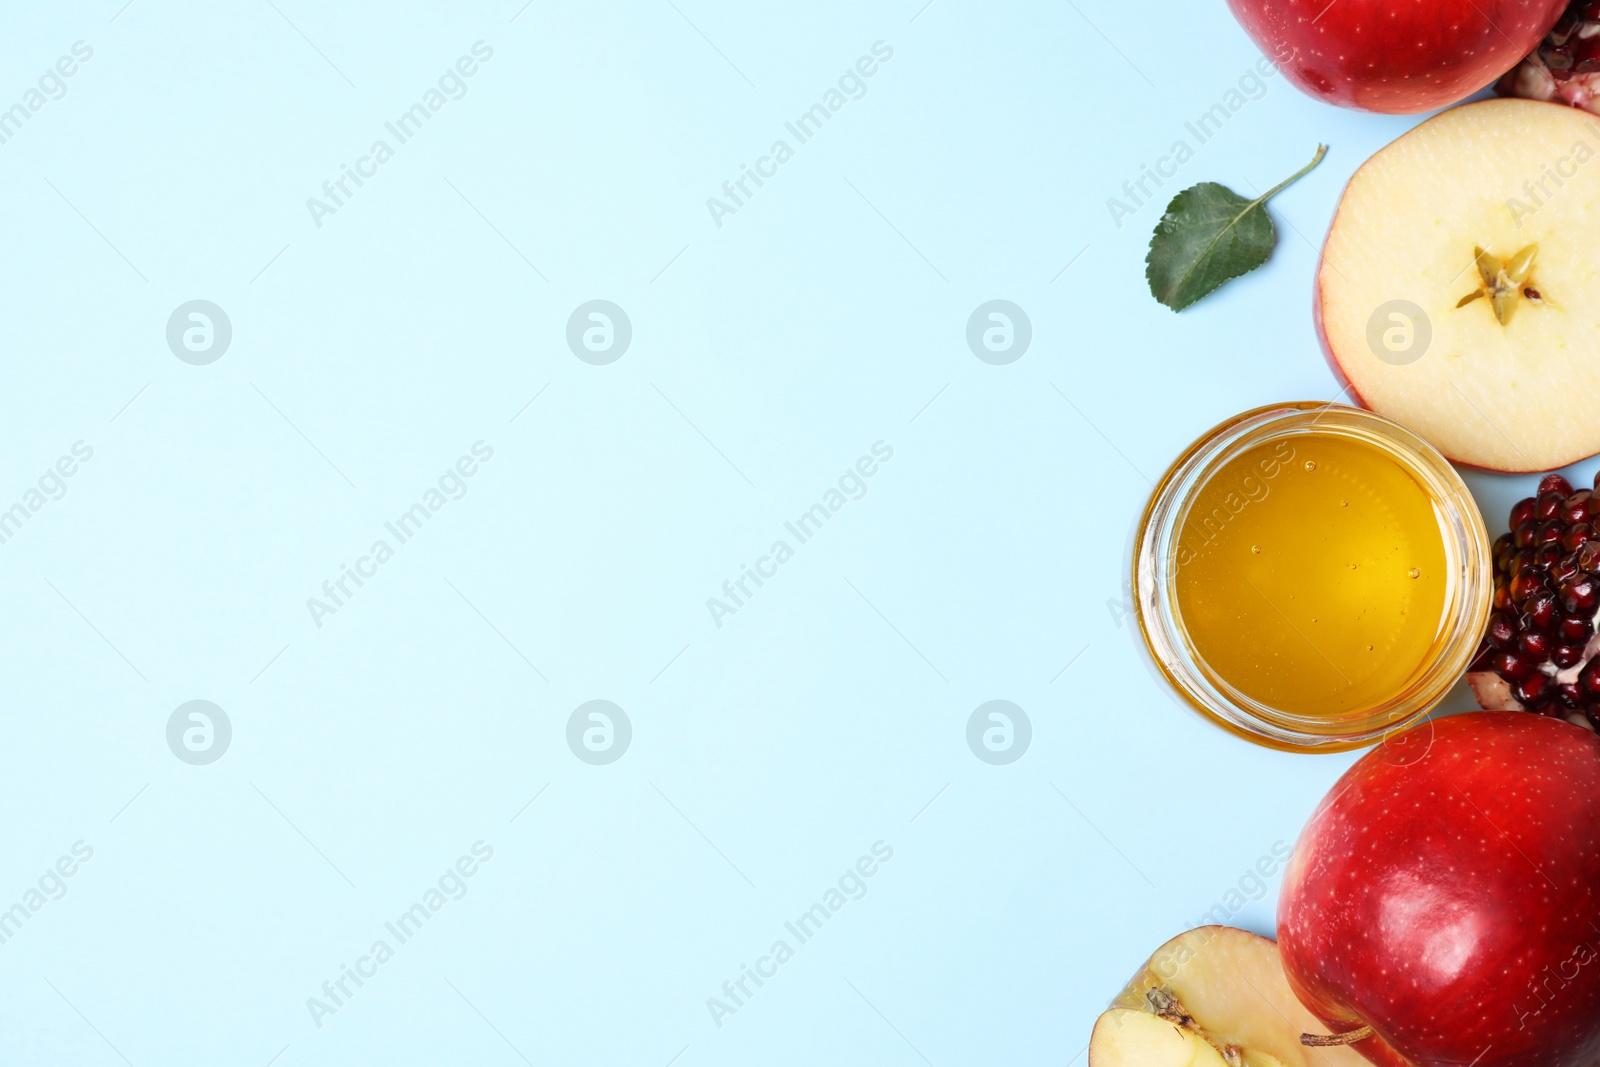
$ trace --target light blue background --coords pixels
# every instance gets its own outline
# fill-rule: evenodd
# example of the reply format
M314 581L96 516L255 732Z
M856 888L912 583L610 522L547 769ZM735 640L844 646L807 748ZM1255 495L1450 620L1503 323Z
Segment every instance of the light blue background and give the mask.
M1229 414L1272 401L1336 396L1310 324L1314 257L1343 182L1366 157L1417 120L1342 112L1310 101L1275 76L1121 229L1106 206L1260 59L1221 4L828 3L762 7L689 0L338 5L112 0L7 9L0 38L0 106L8 106L79 39L94 56L0 151L6 386L0 393L0 507L9 506L80 439L95 455L0 551L0 647L5 648L0 909L81 839L95 855L0 951L0 1059L9 1064L1053 1064L1079 1063L1094 1015L1152 948L1223 900L1355 757L1287 755L1247 746L1185 710L1149 670L1121 605L1132 527L1153 479L1190 440ZM1179 317L1155 304L1142 279L1146 242L1167 195L1202 179L1260 191L1303 165L1321 140L1333 147L1324 165L1273 203L1281 240L1271 264ZM495 458L337 614L314 626L305 604L480 439ZM895 454L828 526L719 629L705 603L881 439ZM705 204L879 40L895 52L855 99L719 229ZM336 1014L315 1025L306 1004L479 839L495 858ZM306 203L481 38L494 58L336 214L313 224ZM720 1029L705 1005L878 840L895 856ZM966 348L966 318L989 299L1014 300L1032 319L1033 345L1018 363L991 367ZM612 366L581 363L563 340L572 309L600 297L627 310L634 342ZM612 766L580 763L564 740L571 710L598 697L627 709L634 741ZM226 309L235 337L218 363L190 367L166 347L167 316L196 297ZM226 709L235 737L214 765L180 763L164 741L172 709L199 697ZM998 697L1027 710L1032 747L1009 767L980 763L964 741L972 709ZM1528 481L1471 476L1495 525ZM1270 934L1275 884L1232 920Z

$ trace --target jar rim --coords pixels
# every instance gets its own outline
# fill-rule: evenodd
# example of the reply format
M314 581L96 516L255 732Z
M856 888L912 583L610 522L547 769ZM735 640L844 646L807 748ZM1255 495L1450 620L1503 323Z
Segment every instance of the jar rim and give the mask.
M1488 619L1493 591L1491 547L1481 513L1457 470L1433 446L1397 422L1365 409L1316 400L1272 404L1241 413L1204 433L1178 457L1156 485L1137 530L1133 564L1134 605L1143 639L1159 670L1186 702L1232 731L1258 743L1293 750L1342 751L1372 743L1421 719L1445 697L1475 656ZM1313 433L1336 433L1376 446L1419 482L1432 499L1446 558L1446 597L1439 628L1438 654L1419 666L1402 689L1384 702L1334 719L1294 714L1251 698L1219 676L1200 656L1182 620L1173 583L1179 537L1192 499L1223 463L1262 443Z

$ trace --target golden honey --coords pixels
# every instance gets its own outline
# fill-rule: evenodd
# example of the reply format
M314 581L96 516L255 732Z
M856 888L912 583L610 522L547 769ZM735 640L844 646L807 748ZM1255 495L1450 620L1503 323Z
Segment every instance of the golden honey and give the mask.
M1236 733L1274 747L1333 751L1368 744L1423 717L1458 682L1483 633L1492 593L1492 559L1481 516L1461 477L1437 450L1403 426L1375 413L1337 404L1297 402L1248 411L1215 427L1181 454L1156 487L1136 534L1133 581L1139 625L1155 665L1185 700Z
M1430 493L1386 451L1351 437L1314 433L1251 447L1221 465L1195 495L1178 541L1177 609L1202 661L1244 695L1283 711L1304 716L1337 715L1374 705L1402 690L1429 658L1441 636L1447 579L1444 540Z

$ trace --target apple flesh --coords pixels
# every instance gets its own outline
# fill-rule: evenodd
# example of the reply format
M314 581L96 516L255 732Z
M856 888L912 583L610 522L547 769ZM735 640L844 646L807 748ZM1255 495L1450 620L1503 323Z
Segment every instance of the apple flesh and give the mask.
M1229 0L1229 7L1247 33L1266 55L1280 57L1281 68L1297 87L1312 96L1332 104L1378 112L1405 114L1432 110L1455 103L1495 81L1532 51L1562 12L1567 0L1414 0L1402 4L1391 0Z
M1159 948L1096 1022L1089 1046L1088 1067L1367 1067L1363 1058L1346 1048L1312 1048L1300 1044L1302 1032L1326 1032L1321 1023L1297 1001L1287 982L1274 941L1230 927L1207 926L1180 935Z
M1459 463L1500 471L1552 471L1600 450L1600 274L1594 269L1600 222L1600 119L1576 108L1509 98L1463 105L1427 120L1373 156L1351 179L1338 206L1318 267L1315 302L1319 331L1331 364L1358 402L1407 426Z
M1371 1029L1371 1036L1351 1046L1376 1063L1499 1067L1593 1067L1600 1058L1600 736L1556 719L1511 712L1476 712L1423 723L1369 753L1350 768L1312 814L1287 868L1278 911L1279 950L1290 987L1334 1034Z
M1097 1022L1091 1041L1091 1061L1095 1067L1227 1067L1228 1062L1216 1048L1195 1029L1151 1012L1134 1009L1113 1009L1103 1014ZM1097 1038L1099 1042L1099 1055L1094 1054Z

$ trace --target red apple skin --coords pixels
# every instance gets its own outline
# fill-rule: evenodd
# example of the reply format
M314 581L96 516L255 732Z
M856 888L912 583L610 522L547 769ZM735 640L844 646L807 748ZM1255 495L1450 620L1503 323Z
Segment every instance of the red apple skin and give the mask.
M1383 1067L1450 1065L1485 1067L1591 1067L1600 1062L1600 737L1571 724L1525 713L1480 711L1421 724L1368 753L1346 772L1314 812L1287 867L1278 913L1278 940L1287 977L1298 998L1336 1034L1370 1024L1376 1035L1352 1047Z
M1227 0L1233 14L1260 49L1269 56L1280 57L1280 67L1297 87L1317 99L1341 106L1386 113L1407 114L1437 109L1463 99L1493 82L1535 48L1566 6L1564 0Z

